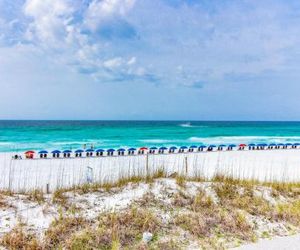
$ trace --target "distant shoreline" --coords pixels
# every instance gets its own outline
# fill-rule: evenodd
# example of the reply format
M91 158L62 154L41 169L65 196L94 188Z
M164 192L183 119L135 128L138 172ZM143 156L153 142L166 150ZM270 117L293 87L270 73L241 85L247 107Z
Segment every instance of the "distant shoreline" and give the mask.
M0 153L0 189L5 190L9 189L16 192L33 190L37 189L44 190L48 189L53 191L59 188L68 188L89 183L110 183L115 182L122 178L130 178L134 176L144 177L153 174L158 171L164 171L168 177L174 174L186 176L192 178L202 178L208 180L213 178L217 175L223 175L232 178L244 180L252 180L274 182L300 182L300 154L298 149L292 149L286 150L280 149L278 150L236 151L227 151L211 153L196 153L166 154L146 155L111 157L91 157L63 159L65 158L53 159L29 160L12 160L11 153Z

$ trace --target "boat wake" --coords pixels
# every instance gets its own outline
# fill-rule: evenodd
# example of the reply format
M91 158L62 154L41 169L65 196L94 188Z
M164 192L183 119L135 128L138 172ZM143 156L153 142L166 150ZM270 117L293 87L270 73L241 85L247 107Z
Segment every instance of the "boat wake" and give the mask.
M195 127L199 127L194 125L193 125L189 122L185 123L179 124L180 127L184 127L188 128Z

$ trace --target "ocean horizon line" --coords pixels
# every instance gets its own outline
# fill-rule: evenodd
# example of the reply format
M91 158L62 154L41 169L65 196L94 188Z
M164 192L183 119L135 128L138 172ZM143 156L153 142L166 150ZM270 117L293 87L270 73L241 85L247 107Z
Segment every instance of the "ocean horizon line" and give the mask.
M121 121L128 122L149 122L153 121L158 122L283 122L281 123L288 122L293 122L297 123L300 122L300 120L222 120L224 119L216 120L206 120L186 119L181 120L175 119L164 119L166 120L158 119L0 119L0 122L11 121L34 121L32 122L41 121L70 121L68 122L77 121L98 121L119 122L123 122Z

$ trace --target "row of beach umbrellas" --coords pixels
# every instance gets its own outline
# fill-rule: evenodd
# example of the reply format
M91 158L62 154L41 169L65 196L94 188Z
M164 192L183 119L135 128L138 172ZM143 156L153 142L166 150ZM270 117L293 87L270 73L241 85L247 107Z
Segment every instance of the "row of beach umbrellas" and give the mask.
M127 151L133 152L138 150L139 151L144 151L149 150L153 151L157 150L161 151L170 150L174 150L181 149L179 150L194 149L202 149L206 148L211 149L218 147L216 148L222 148L226 147L231 148L240 147L238 148L251 147L273 147L296 146L294 147L300 146L300 143L281 143L277 144L273 143L269 144L264 143L256 144L251 143L249 144L241 144L237 145L235 144L223 145L225 144L217 145L211 145L207 146L203 145L198 146L194 145L188 147L186 146L181 146L179 147L173 146L169 148L162 146L164 147L155 147L155 146L147 148L148 147L142 147L138 149L133 147L128 149L127 150ZM111 149L104 150L106 149L85 149L87 150L79 149L75 150L74 153L79 154L86 152L89 153L94 153L92 152L101 153L106 152L111 153L116 152L114 151L121 152L125 152L126 150L126 149L122 148L116 150L111 148ZM74 152L71 150L64 150L62 151L58 150L54 150L50 152L50 153L55 154L70 154ZM48 154L49 152L46 150L42 150L37 153L40 154ZM30 151L25 152L25 154L35 154L35 151L30 150Z

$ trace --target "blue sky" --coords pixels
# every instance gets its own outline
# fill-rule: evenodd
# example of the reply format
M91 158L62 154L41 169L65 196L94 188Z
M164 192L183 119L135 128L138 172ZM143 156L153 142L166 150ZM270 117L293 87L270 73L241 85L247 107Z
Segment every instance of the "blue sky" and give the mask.
M300 120L300 2L291 0L237 1L195 0L0 0L0 119L137 119L230 120Z

